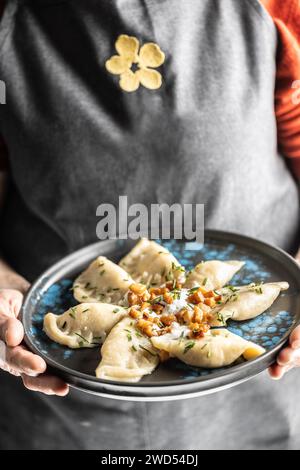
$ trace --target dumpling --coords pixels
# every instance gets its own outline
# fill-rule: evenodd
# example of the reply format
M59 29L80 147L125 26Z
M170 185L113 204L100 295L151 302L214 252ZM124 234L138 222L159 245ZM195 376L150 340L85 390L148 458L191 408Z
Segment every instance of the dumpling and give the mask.
M185 274L184 269L177 260L167 249L153 241L143 238L137 244L119 263L120 266L129 273L132 278L137 282L159 286L168 281L176 279L182 284L185 280Z
M207 332L203 338L195 340L183 337L179 334L176 338L172 332L164 335L151 338L151 342L156 349L169 353L171 357L175 357L189 365L206 368L217 368L230 365L235 362L238 358L243 357L248 360L257 357L266 351L261 347L249 342L225 329L214 329ZM182 332L185 331L183 326Z
M103 343L107 335L117 322L119 322L127 313L127 309L112 304L92 303L83 303L71 308L61 315L56 315L52 313L48 313L44 318L44 324L43 328L48 337L60 344L65 345L71 348L80 348L82 347L91 348Z
M240 261L226 261L212 260L199 263L194 269L187 274L187 279L184 287L188 288L192 288L196 286L204 285L208 290L218 289L229 283L232 277L242 268L245 263Z
M133 282L128 273L119 266L106 258L106 257L101 256L94 260L90 265L75 281L73 287L74 298L79 302L99 302L117 304L122 303L125 295L129 289L129 287Z
M218 326L225 325L228 319L233 319L239 321L251 319L256 317L268 309L272 305L279 295L281 291L289 289L289 284L286 282L275 282L273 283L269 283L257 285L252 285L240 287L231 287L218 290L218 292L223 298L222 300L223 304L213 310L215 321L213 322L213 326Z
M103 345L101 351L102 358L100 363L96 370L96 375L98 378L110 380L132 382L137 382L145 375L152 373L159 363L159 358L158 353L153 347L148 337L141 334L135 327L135 322L129 318L123 318L111 331Z

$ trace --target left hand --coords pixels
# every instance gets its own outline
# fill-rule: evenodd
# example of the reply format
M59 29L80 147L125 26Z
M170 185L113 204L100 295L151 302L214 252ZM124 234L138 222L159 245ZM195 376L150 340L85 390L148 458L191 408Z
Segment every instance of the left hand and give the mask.
M269 368L269 373L272 379L278 380L282 378L286 372L296 367L300 367L300 324L291 334L289 340L289 345L280 351L275 363ZM296 261L300 262L300 249L296 257Z

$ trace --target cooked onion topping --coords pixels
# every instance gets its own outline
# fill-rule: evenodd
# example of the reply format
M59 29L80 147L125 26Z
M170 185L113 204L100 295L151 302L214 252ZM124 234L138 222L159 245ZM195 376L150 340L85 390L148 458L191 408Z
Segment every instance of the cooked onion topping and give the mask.
M222 295L215 291L206 289L203 285L190 289L184 289L181 284L171 282L167 282L163 287L152 287L148 289L144 284L131 284L127 297L129 306L129 316L135 320L138 330L149 337L162 335L171 332L173 324L186 325L188 332L189 339L202 338L209 330L214 317L212 313L212 309L222 302Z

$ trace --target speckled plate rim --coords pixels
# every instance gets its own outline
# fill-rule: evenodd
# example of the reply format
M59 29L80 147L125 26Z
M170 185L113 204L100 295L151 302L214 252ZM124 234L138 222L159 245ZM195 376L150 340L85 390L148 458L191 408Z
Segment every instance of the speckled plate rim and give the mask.
M32 299L39 300L52 284L56 282L69 272L89 263L93 259L101 254L102 249L109 250L109 246L115 247L116 240L105 240L87 246L63 258L43 273L34 283L26 295L22 308L21 313L25 333L24 338L26 345L35 353L41 356L50 368L54 370L56 374L66 380L71 386L93 394L127 400L168 400L185 398L207 394L233 386L246 381L261 373L274 362L275 357L286 342L290 333L300 321L300 311L294 313L295 319L290 329L275 346L257 359L230 367L215 373L211 376L193 377L177 380L163 381L151 384L142 382L132 383L103 380L69 368L55 361L39 350L32 341L28 329L27 314L31 309ZM254 238L231 232L215 230L205 230L205 238L211 238L216 240L245 245L256 250L269 253L271 257L278 256L278 263L288 264L290 270L294 271L300 292L300 268L297 262L285 251L272 245Z

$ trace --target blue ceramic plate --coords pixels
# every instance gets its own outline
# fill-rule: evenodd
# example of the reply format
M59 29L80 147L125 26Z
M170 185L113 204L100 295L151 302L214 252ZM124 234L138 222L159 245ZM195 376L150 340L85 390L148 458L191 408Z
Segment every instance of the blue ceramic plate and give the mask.
M217 259L222 260L235 259L245 261L245 266L234 278L230 284L248 284L252 282L288 281L291 287L280 296L269 310L255 319L242 322L228 321L228 327L232 332L263 346L267 352L262 356L252 361L220 369L208 370L188 366L175 359L160 365L154 373L145 377L137 384L114 382L97 379L93 373L100 359L99 349L89 349L73 350L55 343L46 336L42 329L44 315L50 311L59 314L77 303L74 298L70 289L74 278L97 256L104 255L116 262L133 247L134 242L130 241L110 240L97 243L76 252L57 263L47 271L34 283L25 300L23 307L23 320L25 331L25 341L29 348L44 358L50 368L72 386L88 392L117 399L142 400L166 400L203 395L241 383L260 373L270 365L287 339L290 332L300 320L300 269L296 262L286 253L268 244L240 235L217 231L207 231L204 245L192 245L193 249L186 250L186 242L172 240L162 242L188 270L203 260Z

